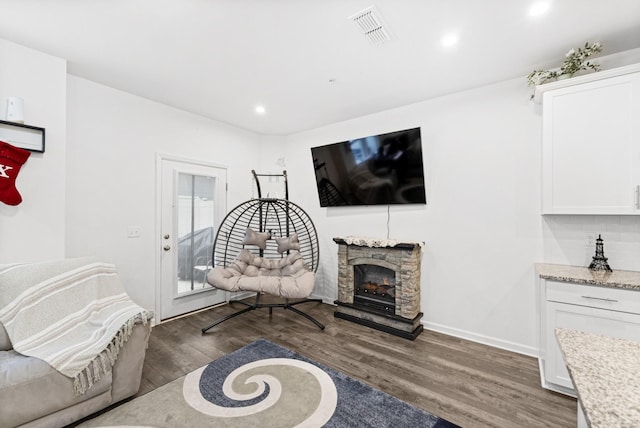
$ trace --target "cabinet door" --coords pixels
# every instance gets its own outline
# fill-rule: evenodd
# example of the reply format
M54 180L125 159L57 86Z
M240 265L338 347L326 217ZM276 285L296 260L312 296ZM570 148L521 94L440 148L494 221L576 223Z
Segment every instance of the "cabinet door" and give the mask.
M640 214L640 203L638 192L640 181L640 81L640 73L633 73L558 89L543 93L543 192L542 214Z
M614 337L640 341L640 315L555 302L548 301L546 307L546 330L545 381L573 389L572 383L565 365L563 357L555 336L555 328L566 328Z

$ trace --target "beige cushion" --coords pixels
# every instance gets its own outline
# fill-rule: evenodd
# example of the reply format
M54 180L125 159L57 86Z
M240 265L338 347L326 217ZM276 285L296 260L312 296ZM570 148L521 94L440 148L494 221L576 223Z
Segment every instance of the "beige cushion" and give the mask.
M245 245L253 245L257 246L262 250L266 249L266 242L269 238L269 233L265 232L257 232L248 227L247 227L246 231L245 236L242 243Z
M307 298L313 290L315 276L313 272L309 270L299 251L293 251L285 257L277 259L269 259L256 256L247 250L242 250L235 261L228 268L216 267L209 272L207 279L210 284L218 288L233 292L244 291L262 292L286 298Z
M275 238L277 245L277 251L281 254L288 251L293 250L300 250L300 245L298 239L297 233L294 233L287 237L283 237Z

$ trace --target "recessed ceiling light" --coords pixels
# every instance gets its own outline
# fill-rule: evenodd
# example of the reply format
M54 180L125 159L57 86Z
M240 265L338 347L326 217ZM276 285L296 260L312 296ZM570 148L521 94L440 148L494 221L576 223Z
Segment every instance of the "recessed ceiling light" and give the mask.
M545 1L541 1L533 4L532 5L529 10L529 15L533 17L533 16L537 16L541 15L545 13L549 10L550 6L549 2Z
M266 113L266 110L264 106L260 105L259 105L255 107L255 112L258 114L262 115Z
M450 47L454 45L458 42L458 38L457 34L453 33L449 33L449 34L444 35L441 40L441 42L442 46L446 47Z

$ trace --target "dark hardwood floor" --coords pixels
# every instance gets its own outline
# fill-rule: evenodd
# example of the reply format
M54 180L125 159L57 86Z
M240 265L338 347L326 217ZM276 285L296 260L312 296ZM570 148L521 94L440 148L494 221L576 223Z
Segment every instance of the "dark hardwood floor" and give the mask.
M200 330L214 320L243 307L237 304L232 307L226 305L165 322L153 328L147 352L139 395L147 393L259 338L264 338L329 366L414 405L464 427L576 427L576 400L544 389L540 385L537 359L426 330L414 342L343 320L334 318L332 305L310 303L299 306L327 326L323 332L301 316L283 309L274 309L271 317L267 309L259 309L242 315L213 328L203 335Z

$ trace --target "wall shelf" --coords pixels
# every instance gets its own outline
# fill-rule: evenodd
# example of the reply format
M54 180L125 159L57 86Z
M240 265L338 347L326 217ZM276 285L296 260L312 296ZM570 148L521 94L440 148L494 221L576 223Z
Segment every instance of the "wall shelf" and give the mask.
M45 149L45 128L28 125L12 122L0 120L0 140L17 147L25 149L30 151L44 153Z

